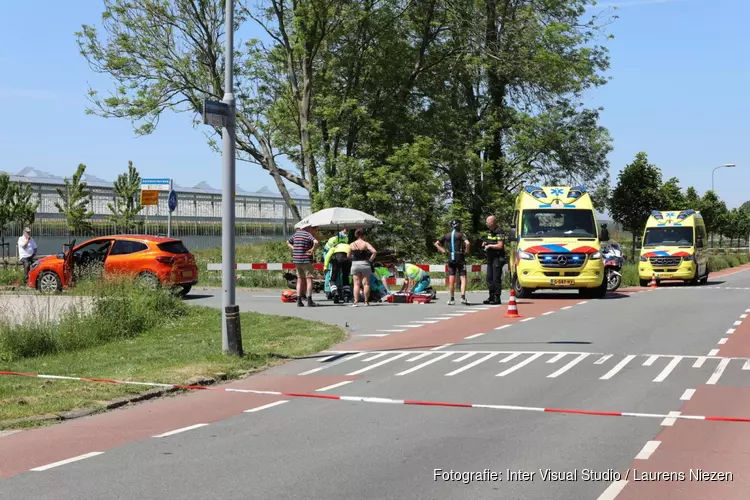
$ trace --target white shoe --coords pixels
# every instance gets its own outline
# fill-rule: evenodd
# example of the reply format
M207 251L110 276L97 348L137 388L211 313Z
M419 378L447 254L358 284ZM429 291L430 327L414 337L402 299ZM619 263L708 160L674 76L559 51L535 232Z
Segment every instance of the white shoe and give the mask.
M447 301L447 305L453 305L455 304L455 300L454 299L450 299Z

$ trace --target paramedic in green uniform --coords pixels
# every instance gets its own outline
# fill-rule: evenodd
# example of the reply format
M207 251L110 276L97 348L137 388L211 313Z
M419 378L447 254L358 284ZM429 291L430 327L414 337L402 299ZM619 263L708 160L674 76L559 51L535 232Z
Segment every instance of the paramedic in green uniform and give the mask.
M405 290L415 293L420 293L426 290L430 283L431 282L429 274L417 266L412 264L406 264L404 267L404 275L407 280L405 285Z

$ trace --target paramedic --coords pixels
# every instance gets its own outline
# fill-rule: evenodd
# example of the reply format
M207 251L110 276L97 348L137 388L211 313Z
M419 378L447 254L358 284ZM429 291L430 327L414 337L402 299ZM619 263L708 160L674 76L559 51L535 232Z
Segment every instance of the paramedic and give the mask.
M420 293L425 291L431 282L429 274L417 266L412 264L405 264L404 269L404 275L406 279L405 290L415 293Z
M334 303L338 303L339 297L343 299L352 292L349 285L352 262L348 257L350 246L347 242L339 242L330 248L325 255L324 266L324 271L327 271L330 263L331 269L330 290L334 297ZM338 292L338 276L341 272L341 281L343 288L341 295Z

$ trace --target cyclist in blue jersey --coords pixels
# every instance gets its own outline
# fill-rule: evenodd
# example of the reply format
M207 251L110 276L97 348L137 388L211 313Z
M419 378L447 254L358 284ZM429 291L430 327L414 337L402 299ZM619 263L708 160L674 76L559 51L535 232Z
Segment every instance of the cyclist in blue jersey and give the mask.
M466 297L467 276L466 269L466 255L469 251L470 247L470 243L466 234L461 231L461 222L453 219L450 223L451 231L443 235L442 238L435 242L435 246L441 253L449 255L448 267L449 269L449 281L450 297L447 303L451 305L455 304L454 295L456 274L461 278L461 303L468 306L468 301Z

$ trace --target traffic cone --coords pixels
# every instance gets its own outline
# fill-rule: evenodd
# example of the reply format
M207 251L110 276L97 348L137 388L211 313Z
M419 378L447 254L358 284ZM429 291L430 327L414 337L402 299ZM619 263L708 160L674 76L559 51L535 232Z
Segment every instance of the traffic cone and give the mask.
M508 304L507 312L506 313L505 318L519 318L521 317L518 311L516 303L515 290L511 286L510 292L510 296Z
M658 287L655 276L655 273L652 274L652 279L650 283L650 287L652 288L656 288Z

